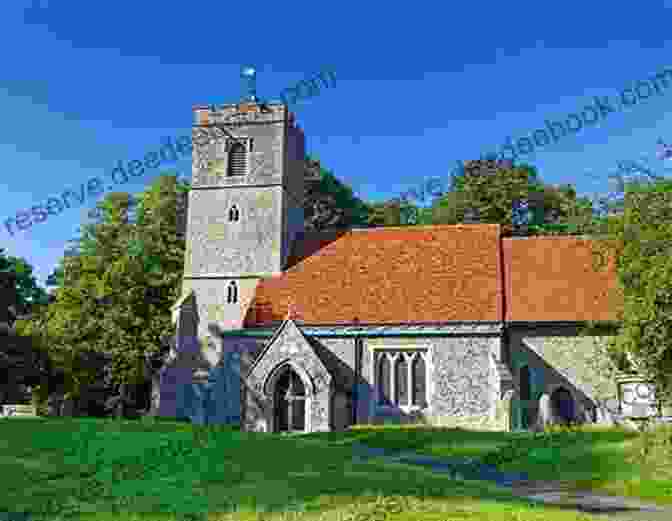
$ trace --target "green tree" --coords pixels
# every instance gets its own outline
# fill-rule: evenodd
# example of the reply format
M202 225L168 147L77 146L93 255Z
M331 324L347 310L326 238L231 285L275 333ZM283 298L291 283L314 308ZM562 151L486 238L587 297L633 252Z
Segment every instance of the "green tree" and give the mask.
M58 306L56 295L50 295L50 304L34 306L30 315L16 321L16 332L25 346L29 342L33 350L30 378L26 380L33 388L33 398L39 402L45 400L50 394L59 395L66 399L75 398L89 385L96 383L102 378L102 365L99 355L90 350L64 349L54 334L54 327L62 317L62 306Z
M383 202L375 203L369 203L369 213L366 224L371 227L396 226L403 226L419 224L420 215L421 209L409 202L398 198L394 198Z
M594 229L596 262L598 266L605 267L610 261L615 263L619 285L613 297L618 310L619 328L609 347L615 358L629 361L629 368L646 376L656 383L660 398L672 399L672 180L659 180L652 183L633 183L626 186L624 212L620 215L613 215L606 218Z
M368 205L354 195L352 189L339 180L331 171L325 169L318 160L307 156L304 180L304 222L306 231L317 231L332 228L345 228L355 226L366 226L370 209Z
M68 245L64 253L64 257L60 259L55 269L47 278L46 285L49 287L59 287L63 285L66 273L68 260L79 255L83 248L87 248L90 254L92 248L95 248L96 242L89 237L85 237L84 229L91 230L91 225L101 224L105 222L106 216L107 198L102 201L98 202L94 208L88 213L90 219L89 226L85 225L77 229L78 236L68 241ZM128 217L130 222L134 222L137 218L137 208L139 203L138 194L129 196ZM162 172L164 175L181 174L177 170L170 169Z
M423 213L423 221L429 224L450 224L452 225L462 223L469 222L471 218L470 207L469 203L463 191L450 191L445 194L433 202L432 206L428 209L429 211Z
M505 234L523 235L565 233L580 233L592 219L589 200L578 198L572 185L558 186L548 186L542 182L536 169L529 165L516 165L509 161L502 161L491 158L459 163L452 173L449 191L433 202L431 222L435 224L484 223L502 224ZM426 222L428 217L423 216L421 221Z
M14 316L28 313L33 305L46 303L49 299L45 289L39 286L33 274L33 268L25 259L5 255L4 249L0 249L0 301L0 322L8 321L10 326L14 322L10 318L10 313Z
M5 396L17 393L21 386L37 387L51 374L52 366L47 352L36 345L31 337L18 334L16 330L10 329L6 331L0 331L0 403L4 402Z
M178 225L179 214L178 207L182 204L184 189L173 176L160 176L139 199L137 223L131 224L122 219L117 222L128 231L116 238L116 243L123 249L123 253L115 251L109 259L110 263L104 271L98 298L104 302L106 310L101 326L103 330L97 341L97 350L112 355L111 375L114 383L120 385L121 405L127 388L145 383L149 378L147 361L163 354L167 339L173 333L171 308L180 293L185 249L185 242ZM101 248L100 260L106 259L105 248ZM123 215L123 207L119 206L119 216Z
M483 159L474 161L467 161L452 171L451 178L450 191L433 203L434 224L454 224L465 222L498 223L512 228L515 220L515 203L519 201L529 201L531 192L541 189L534 168L524 166L516 167L507 162L490 159Z
M52 357L70 377L71 391L75 395L99 377L100 366L88 367L83 363L96 353L107 356L106 369L109 383L119 389L117 414L124 414L131 390L148 380L148 361L163 354L169 337L173 334L171 308L180 293L184 258L184 234L178 225L188 186L173 175L161 175L138 198L135 219L130 219L131 195L123 193L110 193L99 206L103 209L101 222L84 226L77 253L64 262L65 274L62 285L55 292L56 298L43 321Z
M42 374L48 369L48 358L44 352L36 348L30 337L25 337L18 334L15 327L17 318L46 303L49 297L32 276L33 268L25 259L8 256L0 248L0 403L7 394L17 393L20 385L38 385Z

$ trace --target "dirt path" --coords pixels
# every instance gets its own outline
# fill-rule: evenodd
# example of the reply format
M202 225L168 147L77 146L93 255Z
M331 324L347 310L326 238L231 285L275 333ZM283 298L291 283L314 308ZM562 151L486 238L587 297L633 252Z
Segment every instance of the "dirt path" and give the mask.
M645 503L636 499L595 493L588 490L584 491L572 490L571 483L558 481L534 481L529 479L526 473L501 472L495 466L480 463L473 459L439 458L412 453L395 453L380 449L358 445L353 446L355 460L360 461L372 458L382 458L386 461L428 467L433 471L447 473L455 479L468 479L494 482L498 485L510 488L514 495L527 498L534 501L595 514L599 514L623 521L672 521L672 508Z
M672 521L672 509L644 502L639 499L601 494L590 491L573 490L570 483L545 481L545 482L523 481L514 484L511 488L515 495L536 501L595 514L600 514L624 521L628 520L639 521Z

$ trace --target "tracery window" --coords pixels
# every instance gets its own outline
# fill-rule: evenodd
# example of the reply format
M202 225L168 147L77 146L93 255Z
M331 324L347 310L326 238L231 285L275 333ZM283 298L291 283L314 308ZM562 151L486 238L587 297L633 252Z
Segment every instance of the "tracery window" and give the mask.
M420 356L415 356L412 362L413 384L413 405L421 407L426 407L426 366L424 357Z
M427 350L395 350L383 349L374 351L375 369L375 387L377 398L377 404L382 407L389 406L412 409L423 408L427 406L427 367L426 360Z
M407 365L408 365L404 356L400 356L396 358L395 365L395 404L403 404L408 403L408 372Z
M390 362L388 358L384 356L380 361L378 365L378 373L377 377L378 389L378 403L381 405L391 405L390 394L390 384L391 380L390 369Z

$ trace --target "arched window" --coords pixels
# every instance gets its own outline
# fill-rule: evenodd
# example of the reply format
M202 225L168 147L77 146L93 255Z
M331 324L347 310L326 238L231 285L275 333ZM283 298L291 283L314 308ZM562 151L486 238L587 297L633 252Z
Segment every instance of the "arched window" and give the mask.
M408 367L405 356L400 353L395 362L395 403L401 405L406 405L408 402Z
M521 367L520 372L520 400L531 400L531 394L530 371L528 365Z
M422 407L426 407L426 371L425 362L422 356L418 353L415 357L412 363L413 385L413 404Z
M230 208L229 213L229 221L231 222L235 222L239 220L239 212L238 208L235 204Z
M237 301L237 286L235 282L231 281L227 289L227 303L236 303Z
M428 378L426 362L426 350L410 349L395 350L381 349L374 354L374 366L375 370L372 375L377 395L376 405L384 409L390 407L412 410L426 408L428 404L427 392Z
M380 405L390 405L390 363L386 355L382 354L379 359L378 372L378 388L379 396L378 401Z
M229 154L229 158L227 176L240 176L246 174L247 160L247 152L245 146L239 142L235 142L231 144L228 154Z

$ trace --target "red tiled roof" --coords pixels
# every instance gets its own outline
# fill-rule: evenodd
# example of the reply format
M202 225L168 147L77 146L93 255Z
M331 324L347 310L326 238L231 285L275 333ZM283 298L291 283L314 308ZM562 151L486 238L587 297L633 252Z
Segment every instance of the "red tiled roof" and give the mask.
M288 269L281 275L260 281L245 320L244 327L263 325L284 319L291 304L295 311L297 321L312 324L330 324L351 323L356 319L361 323L397 324L410 322L423 323L458 321L502 321L502 282L500 256L499 225L481 225L446 225L382 228L307 235L297 243Z
M496 225L436 225L362 230L306 233L296 242L286 272L260 282L244 323L245 327L260 326L283 320L291 306L297 321L309 324L371 323L386 324L464 321L561 321L616 320L613 292L617 281L614 263L605 272L593 269L590 240L572 237L500 238L500 227ZM505 286L507 299L502 299Z
M530 238L504 238L502 247L503 251L506 294L506 321L563 321L616 320L616 307L612 291L618 282L613 260L606 271L595 271L592 266L592 249L588 240L574 237L534 237Z

